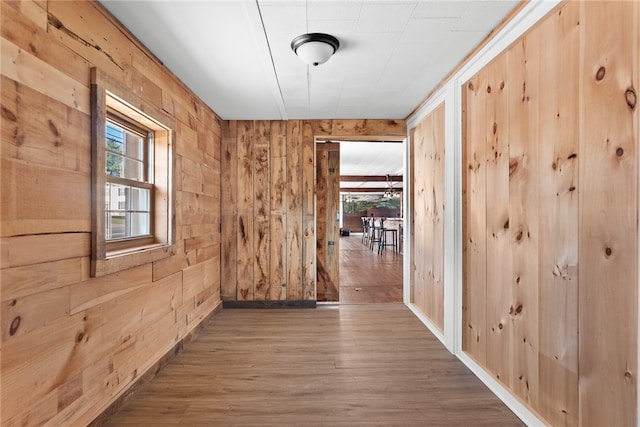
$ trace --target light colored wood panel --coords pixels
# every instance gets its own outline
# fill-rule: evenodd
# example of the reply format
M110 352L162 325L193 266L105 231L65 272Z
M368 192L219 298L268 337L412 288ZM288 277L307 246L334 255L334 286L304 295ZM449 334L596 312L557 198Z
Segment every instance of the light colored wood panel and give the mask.
M331 127L331 136L363 136L367 137L374 136L396 136L403 140L406 135L406 125L404 120L353 120L332 120Z
M33 0L20 0L20 10L22 14L26 16L38 27L42 29L47 29L47 12L46 3L43 5Z
M539 75L540 31L532 31L509 49L508 76L510 89L508 96L509 126L509 179L509 230L511 242L512 275L509 285L511 289L511 304L509 308L510 357L512 362L509 386L519 398L534 408L538 407L539 387L539 338L538 326L539 322L538 291L539 284L538 271L539 237L538 212L539 208L538 191L539 170L538 165L538 134L539 120L538 115L540 86Z
M237 300L254 300L254 213L253 209L254 195L253 154L254 146L254 123L250 121L239 121L237 133L238 181L237 251Z
M46 29L34 25L33 21L27 16L20 12L18 8L12 6L12 2L0 2L0 34L20 48L31 53L43 61L49 64L84 85L89 87L89 63L83 58L78 55L71 54L67 47L52 40Z
M487 291L486 297L487 311L487 355L486 366L493 375L507 385L511 383L511 366L513 362L509 344L510 329L509 314L512 298L511 243L509 209L509 133L508 96L510 84L507 78L507 70L509 51L495 59L487 68L487 85L483 89L487 105L485 118L486 122L484 137L487 143L486 152L486 213Z
M258 218L263 218L270 214L270 181L271 177L270 172L270 149L269 145L270 139L270 125L268 121L260 120L254 122L254 130L252 159L253 183L254 188L253 199L254 216Z
M180 165L178 169L180 185L178 189L185 191L196 193L204 193L204 178L202 165L191 160L185 157L178 157Z
M168 315L173 318L172 326L167 329L176 337L178 329L176 313L178 308L184 306L183 292L183 280L182 273L176 273L154 282L150 287L139 288L127 294L123 294L100 305L106 317L102 329L102 337L105 343L109 343L107 349L114 357L114 368L122 379L124 374L135 369L141 369L140 364L147 360L132 358L125 361L119 358L126 356L125 348L141 346L145 339L148 330L155 322ZM169 343L157 341L155 349L160 352ZM192 288L201 285L196 278L190 278L189 283ZM147 346L154 348L151 344ZM120 362L116 362L117 357Z
M484 367L486 360L487 332L486 325L487 259L486 248L487 211L486 200L486 144L484 138L486 131L486 107L484 95L487 87L487 73L480 73L465 84L463 88L463 184L463 350Z
M50 1L48 5L48 31L52 36L71 50L107 72L122 81L125 75L124 71L130 67L134 50L138 51L123 32L104 17L99 5L91 2L77 1L70 2Z
M98 309L72 316L64 317L50 324L3 343L2 372L3 387L12 391L1 395L3 420L18 423L28 422L23 417L30 407L26 402L37 402L47 398L49 392L59 386L91 364L92 359L101 352L101 333L102 311Z
M614 5L604 2L585 2L581 21L583 62L580 77L582 103L580 143L580 192L579 275L580 279L579 302L579 339L580 407L579 424L584 425L633 425L637 424L638 256L638 144L637 138L638 109L630 106L628 101L637 99L639 83L637 34L638 28L637 2L619 2Z
M132 67L130 74L132 92L136 95L158 108L162 108L162 91L161 87L148 78L137 69Z
M205 163L204 155L202 151L199 150L198 145L198 140L197 131L189 125L179 121L177 122L176 137L176 142L175 147L177 155L187 158L198 164Z
M319 301L327 301L327 293L330 292L332 285L330 281L331 278L326 271L326 261L328 244L327 241L327 194L328 192L326 176L328 171L328 150L325 149L325 143L317 144L316 153L316 181L315 185L316 191L317 201L316 213L317 217L316 224L316 257L317 261L316 268L318 269L317 276L317 297Z
M287 254L285 245L286 239L286 215L271 215L270 230L270 254L269 263L270 261L269 274L270 286L265 299L272 300L285 300L287 284L286 280L287 262Z
M217 281L214 273L218 270L215 259L210 259L206 261L187 268L182 271L183 291L183 299L186 300L196 296L204 290L212 290L214 282L218 282Z
M433 151L434 149L432 170L433 176L432 200L433 208L431 223L433 230L433 268L432 277L434 290L433 297L433 309L431 317L438 328L444 332L444 207L444 188L445 184L444 169L445 123L445 107L443 103L433 111L433 130L434 136Z
M575 100L580 80L574 77L579 73L580 2L569 2L551 15L536 30L540 35L538 137L538 215L539 223L538 282L539 320L538 329L539 351L539 396L537 410L550 424L558 426L578 426L578 207L578 160L581 156L578 150L578 104Z
M214 197L201 194L183 191L181 192L177 192L177 199L180 203L180 207L176 206L181 215L181 223L186 224L213 223L214 214L211 208L212 207L217 205L217 201Z
M25 266L53 261L85 257L90 256L89 233L64 233L62 234L47 234L27 236L3 237L1 240L3 249L1 262L3 269L12 267Z
M267 299L267 295L271 284L270 269L270 250L271 240L270 217L260 217L255 219L254 226L254 254L255 260L253 268L254 286L254 300L263 300Z
M302 204L302 122L297 120L288 120L287 125L287 174L288 190L287 199L288 203L286 249L288 266L287 273L287 300L302 300L303 268L303 245Z
M81 257L43 263L32 265L9 268L3 268L0 272L0 281L2 284L2 289L0 297L4 300L8 300L59 288L89 279L90 265L89 257Z
M0 43L2 74L9 78L59 101L68 106L86 114L90 114L89 95L89 87L82 84L57 69L25 51L3 37Z
M43 167L17 160L2 158L2 189L3 201L1 209L0 235L5 236L45 233L72 232L87 232L91 230L90 217L90 179L88 175L59 169Z
M428 127L432 117L428 115L424 120L415 127L411 129L411 145L412 149L411 160L411 168L413 180L411 187L412 189L412 201L411 205L413 210L411 217L412 224L411 231L412 246L411 257L411 269L413 292L412 297L412 301L421 312L427 313L425 305L425 284L426 280L422 266L425 256L425 242L424 240L427 214L425 203L425 189L426 155L426 139L424 131L425 127Z
M89 174L91 166L91 158L89 138L89 116L78 111L21 84L3 76L1 81L2 105L2 125L1 132L3 156L13 158L62 169L67 169Z
M271 213L278 215L286 213L287 203L287 170L286 157L287 153L286 148L286 121L271 121L270 159L271 189L270 195Z
M316 246L316 234L315 199L316 201L315 186L316 179L315 175L314 160L316 152L315 148L314 129L313 122L307 120L303 122L302 135L302 157L301 161L302 173L302 228L303 232L302 245L302 300L316 300L317 287L316 285L317 269Z
M36 294L7 299L3 294L1 317L2 331L2 341L5 342L43 327L69 315L69 287L63 287L49 290Z
M220 177L222 185L220 190L221 220L221 293L223 299L236 299L237 287L237 236L238 232L237 225L237 188L238 178L237 131L237 121L225 121L222 126L221 157L221 168Z
M71 286L69 303L71 314L74 314L102 304L107 301L135 290L150 285L152 280L152 264L146 264L141 266L126 270L113 274L85 281Z

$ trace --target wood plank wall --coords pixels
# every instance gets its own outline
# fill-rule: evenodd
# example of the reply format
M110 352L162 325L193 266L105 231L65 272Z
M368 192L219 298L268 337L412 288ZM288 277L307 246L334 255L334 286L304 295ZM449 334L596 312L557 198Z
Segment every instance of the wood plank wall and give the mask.
M365 139L369 137L404 138L406 134L405 120L289 120L285 121L226 121L222 123L221 198L222 250L221 291L223 300L246 301L287 301L316 301L316 248L315 199L316 195L315 138L334 139Z
M640 8L637 2L568 2L562 5L463 86L463 350L553 426L637 425L638 250L638 110L637 106Z
M336 213L339 209L340 195L340 143L326 143L316 144L316 226L317 296L317 301L339 301L340 243L339 224L336 220Z
M1 2L1 158L2 206L0 211L1 259L1 402L0 425L82 425L88 423L160 358L182 340L219 305L220 249L219 229L221 120L104 13L99 3L24 1ZM178 124L175 149L177 156L176 228L178 252L175 256L96 279L89 278L91 210L91 188L89 79L91 66L99 67L142 98L174 117Z
M411 263L411 301L442 333L444 329L444 169L444 153L445 107L443 102L411 130L410 167L412 180L411 205L413 209L411 233L412 244Z

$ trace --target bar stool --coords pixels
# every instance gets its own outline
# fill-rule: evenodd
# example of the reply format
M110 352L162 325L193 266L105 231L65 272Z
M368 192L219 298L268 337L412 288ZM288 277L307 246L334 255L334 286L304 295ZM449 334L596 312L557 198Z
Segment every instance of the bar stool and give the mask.
M378 249L379 249L382 237L382 221L371 218L369 221L369 246L372 251L376 243L378 243Z
M381 240L378 246L378 253L381 254L383 250L385 250L386 246L390 246L394 247L394 251L397 251L398 247L398 238L397 229L387 228L381 228ZM387 239L387 234L391 232L391 242L389 243Z
M361 217L361 220L363 229L362 238L362 242L364 245L368 245L369 241L369 233L368 218L364 217Z

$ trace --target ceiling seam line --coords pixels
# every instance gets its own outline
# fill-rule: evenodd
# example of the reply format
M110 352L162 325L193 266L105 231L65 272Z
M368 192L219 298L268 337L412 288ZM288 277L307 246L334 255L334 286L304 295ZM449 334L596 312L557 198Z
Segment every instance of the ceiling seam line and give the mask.
M284 110L281 115L283 120L288 120L288 116L287 112L286 103L282 91L281 85L278 76L274 60L272 51L267 33L260 6L259 1L255 0L256 6L262 27L263 32L265 39L269 52L269 56L275 78L277 83L278 91Z

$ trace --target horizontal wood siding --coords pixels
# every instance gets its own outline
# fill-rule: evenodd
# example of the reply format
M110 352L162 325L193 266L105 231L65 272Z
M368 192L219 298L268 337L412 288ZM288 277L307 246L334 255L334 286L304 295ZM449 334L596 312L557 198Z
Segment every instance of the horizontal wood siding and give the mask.
M220 304L220 164L221 120L122 28L95 2L68 2L24 1L1 3L0 18L2 67L1 86L1 206L0 213L1 271L1 402L0 425L87 425L151 366L183 339ZM176 147L176 255L96 279L89 278L91 214L91 166L89 80L90 68L95 66L156 108L163 110L177 121Z
M224 300L316 300L316 188L315 137L356 138L378 137L405 138L406 126L404 120L318 120L246 121L226 121L222 123L222 149L221 176L227 178L222 184L223 257L221 282Z
M553 426L637 425L638 247L638 116L637 99L640 7L634 2L569 2L561 6L463 85L463 350Z

